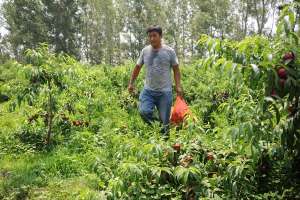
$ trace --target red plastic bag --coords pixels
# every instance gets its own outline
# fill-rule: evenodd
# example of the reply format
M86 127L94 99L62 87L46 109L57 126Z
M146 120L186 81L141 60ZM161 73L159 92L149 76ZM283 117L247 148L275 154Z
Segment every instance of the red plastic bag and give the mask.
M177 95L176 100L171 112L171 116L170 120L171 124L179 124L183 122L185 117L190 111L188 107L188 106L183 98Z

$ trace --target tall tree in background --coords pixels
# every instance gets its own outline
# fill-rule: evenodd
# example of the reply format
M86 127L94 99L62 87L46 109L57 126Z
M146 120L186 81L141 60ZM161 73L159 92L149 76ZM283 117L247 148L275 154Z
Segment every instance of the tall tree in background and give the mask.
M255 19L257 24L257 32L258 34L262 34L264 30L265 24L267 23L269 14L270 14L270 11L272 11L272 7L274 9L277 7L275 6L277 2L276 0L252 0L252 15Z
M14 53L17 57L26 48L35 48L39 42L48 42L56 52L64 52L91 63L96 64L104 63L113 65L118 64L127 59L135 60L147 42L145 30L149 25L161 25L164 31L163 37L165 42L174 48L182 62L187 62L193 58L202 54L194 48L200 34L207 34L213 37L241 39L250 34L269 34L273 32L267 29L267 25L271 24L276 12L276 4L286 0L167 0L163 1L159 0L58 0L54 1L42 0L7 0L4 4L4 17L10 33L5 37Z
M237 1L232 1L232 6L236 8L236 12L234 15L234 19L235 23L233 25L233 38L236 39L240 40L250 33L248 32L254 27L250 27L250 23L249 22L251 18L251 14L252 0L239 0Z
M242 13L241 19L242 17L241 23L242 21L242 33L243 33L242 37L245 37L248 33L248 23L251 13L251 0L241 0L240 3L241 6L239 7L242 9L238 10Z
M9 60L10 57L10 53L8 48L9 44L7 41L7 38L3 37L0 33L0 64L4 63L8 60Z
M84 46L85 56L86 60L92 63L96 64L103 63L112 64L119 63L118 57L120 38L119 34L121 30L121 20L119 16L118 16L116 4L114 5L112 0L101 1L97 0L87 0L86 8L85 6L84 11L84 24L82 28L84 39Z
M200 34L206 34L210 35L214 37L232 37L233 33L235 32L234 27L235 21L233 13L233 7L232 5L233 1L227 0L220 1L218 0L201 0L203 1L195 0L189 0L190 3L188 7L188 15L187 13L188 18L187 23L189 24L188 29L188 34L190 39L189 44L185 53L189 52L189 58L197 54L194 49L196 41L198 40Z
M80 1L76 0L65 0L55 1L43 0L44 8L44 15L43 19L45 22L49 31L48 36L51 44L54 45L56 52L63 52L68 54L73 55L78 58L80 58L80 52L79 54L80 46L80 36L81 18L80 5Z
M79 47L78 43L79 39L80 14L79 9L79 2L75 0L62 0L58 1L38 0L8 0L3 4L4 16L8 25L7 30L8 28L9 33L7 37L11 45L15 56L20 56L25 49L32 48L36 48L39 43L46 42L52 45L57 53L63 52L79 58Z
M153 1L147 0L122 0L120 5L123 9L124 25L123 31L127 37L128 42L130 51L129 55L132 59L136 59L139 54L141 49L143 48L147 41L146 32L146 28L151 25L158 25L165 26L165 20L164 9L162 5L161 1L157 0Z
M8 40L12 47L13 53L17 58L21 55L23 51L29 48L35 48L39 43L44 42L49 42L48 37L48 28L46 24L45 25L43 10L44 12L44 7L41 1L37 0L7 0L3 5L3 11L6 22L8 25L7 29L9 30Z
M8 50L9 43L7 42L7 38L2 35L4 34L0 33L0 64L6 62L9 58L9 48ZM1 15L2 12L3 14L2 7L0 7L0 23L0 27L5 27L5 20L3 16L4 15Z

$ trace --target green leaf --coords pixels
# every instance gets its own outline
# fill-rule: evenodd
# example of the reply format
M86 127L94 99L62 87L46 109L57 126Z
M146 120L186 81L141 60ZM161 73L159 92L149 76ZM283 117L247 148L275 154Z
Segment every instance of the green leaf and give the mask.
M290 34L293 38L295 42L295 45L298 46L299 46L299 38L295 32L290 32Z
M260 71L257 65L255 64L250 64L250 65L255 73L255 74L259 74Z
M189 176L189 172L188 168L185 168L181 166L177 167L176 166L174 173L175 176L178 181L185 185L187 184Z

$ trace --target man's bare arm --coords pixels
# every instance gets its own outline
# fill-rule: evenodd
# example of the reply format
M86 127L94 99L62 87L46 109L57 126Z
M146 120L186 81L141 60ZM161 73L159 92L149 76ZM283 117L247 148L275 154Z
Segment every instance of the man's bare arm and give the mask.
M132 73L129 83L128 88L128 90L131 94L134 90L134 83L139 74L142 67L142 65L136 65Z
M179 65L174 65L173 67L174 77L176 90L177 96L183 96L183 91L181 85L181 74L180 72Z

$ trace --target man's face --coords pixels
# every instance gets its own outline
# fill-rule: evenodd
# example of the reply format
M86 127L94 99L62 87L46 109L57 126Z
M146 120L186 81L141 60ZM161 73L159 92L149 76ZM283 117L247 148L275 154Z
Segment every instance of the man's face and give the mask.
M160 45L161 41L161 37L158 32L153 31L153 32L148 33L148 38L151 45L151 46L156 47L158 47Z

